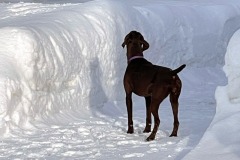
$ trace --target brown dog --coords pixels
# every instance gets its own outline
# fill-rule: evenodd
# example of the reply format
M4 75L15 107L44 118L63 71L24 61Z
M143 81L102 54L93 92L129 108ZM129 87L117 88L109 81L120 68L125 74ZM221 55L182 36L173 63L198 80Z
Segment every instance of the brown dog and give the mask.
M178 113L178 99L180 95L182 85L181 81L177 75L186 65L185 64L174 70L165 67L154 65L143 58L143 51L149 48L148 42L144 40L143 36L139 32L135 31L131 31L125 38L122 47L127 46L127 53L128 65L124 77L124 86L126 94L126 101L128 116L128 129L127 133L133 133L134 131L133 127L132 112L132 93L145 97L146 103L146 126L143 132L151 132L151 112L154 117L154 127L152 132L146 141L154 140L160 123L158 112L159 106L162 101L170 94L170 100L172 107L174 118L174 125L173 130L170 136L177 136L178 126L179 128Z

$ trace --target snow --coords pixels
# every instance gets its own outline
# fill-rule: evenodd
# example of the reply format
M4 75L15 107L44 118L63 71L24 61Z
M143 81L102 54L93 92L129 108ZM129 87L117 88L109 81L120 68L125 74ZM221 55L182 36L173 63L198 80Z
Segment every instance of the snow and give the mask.
M216 114L212 122L196 148L196 149L189 153L186 159L196 159L200 157L204 159L239 159L240 155L239 149L240 147L240 134L239 136L240 129L237 125L239 124L240 112L239 104L240 94L239 90L240 84L239 58L240 58L239 46L240 38L240 29L234 33L228 44L227 51L225 57L225 64L223 68L228 80L228 84L225 86L221 86L217 87L215 94L216 99L217 103Z
M195 1L181 0L176 1L154 0L149 1L137 0L130 1L125 0L67 1L45 0L20 2L16 0L4 0L0 5L0 131L1 140L0 147L0 158L5 159L61 159L190 159L239 159L239 130L238 123L239 117L240 89L238 44L240 40L240 6L239 0L213 0ZM167 99L162 103L159 111L161 122L160 128L155 140L151 142L144 141L149 134L142 133L145 123L145 110L143 98L134 97L134 121L135 133L131 135L126 134L127 122L127 117L122 79L127 64L125 51L121 46L124 36L132 30L139 30L151 46L144 54L147 59L156 64L174 68L186 62L187 66L179 75L183 83L183 89L180 99L180 110L179 117L180 123L179 136L175 138L169 137L172 128L173 118L170 104Z

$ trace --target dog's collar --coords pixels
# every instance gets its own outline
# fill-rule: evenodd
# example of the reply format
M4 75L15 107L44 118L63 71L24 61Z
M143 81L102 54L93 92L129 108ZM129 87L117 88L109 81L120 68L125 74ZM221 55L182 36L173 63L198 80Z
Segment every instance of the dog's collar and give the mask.
M129 64L132 60L140 58L145 58L142 56L135 56L131 57L128 61Z

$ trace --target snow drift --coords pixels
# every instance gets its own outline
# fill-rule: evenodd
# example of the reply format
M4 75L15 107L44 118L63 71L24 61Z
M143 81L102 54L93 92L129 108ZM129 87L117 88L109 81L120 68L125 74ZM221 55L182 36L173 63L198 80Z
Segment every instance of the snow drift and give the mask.
M120 43L123 37L119 36L115 36L117 31L115 21L111 20L111 16L115 16L110 12L102 12L104 4L108 8L106 1L102 6L91 4L86 6L78 5L72 5L65 7L54 5L57 8L47 7L40 9L36 8L35 12L27 7L33 4L15 4L10 5L13 12L17 12L19 15L13 18L12 22L7 20L1 23L1 67L2 71L1 78L1 108L2 126L8 127L12 125L22 127L28 127L28 122L36 118L43 118L53 114L59 113L63 110L75 109L84 115L84 113L89 111L87 108L103 104L108 99L117 99L121 93L119 87L120 78L118 77L120 70L118 63L124 63L120 53L117 53L117 49L120 50ZM25 10L16 11L19 5L26 6ZM45 8L54 9L50 12L45 12ZM41 8L42 4L35 4ZM16 26L16 21L19 21ZM106 19L103 17L110 17Z
M195 149L186 156L185 159L195 159L198 157L205 159L214 159L218 160L225 159L239 159L240 155L239 151L240 145L240 134L239 136L240 129L239 125L240 113L240 73L239 69L240 65L240 29L234 33L228 44L227 51L225 57L225 64L223 68L226 75L228 79L228 84L217 88L215 95L217 103L216 114L212 122L204 135L202 139ZM211 150L211 152L208 151Z
M240 70L239 72L240 64L240 44L239 46L240 38L240 30L236 31L231 39L227 48L227 52L225 56L225 63L224 68L223 68L225 73L228 78L228 84L226 87L226 91L228 99L231 103L240 103Z

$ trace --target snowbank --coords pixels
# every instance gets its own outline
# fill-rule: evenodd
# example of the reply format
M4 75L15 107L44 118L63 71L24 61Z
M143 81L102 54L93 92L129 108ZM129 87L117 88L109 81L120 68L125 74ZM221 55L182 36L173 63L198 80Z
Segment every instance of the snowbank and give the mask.
M117 30L115 22L111 17L115 15L108 11L108 6L106 2L102 4L70 5L67 7L58 5L46 6L39 4L26 4L22 3L18 4L8 5L15 17L6 18L0 25L1 41L1 86L1 105L1 126L6 129L11 126L28 127L28 122L34 119L47 117L51 115L59 113L63 110L67 110L74 109L80 112L80 116L89 111L89 107L103 105L106 100L116 99L124 93L119 89L122 83L119 76L121 71L119 66L114 64L120 63L124 64L124 60L116 50L120 50L120 45L122 40L122 36L116 36ZM107 12L102 12L104 7L106 7ZM32 6L37 7L32 10ZM1 131L5 132L3 128Z
M236 31L231 39L227 48L227 52L225 56L225 63L224 68L223 68L225 73L228 78L228 85L226 86L227 94L228 98L231 103L240 103L240 70L239 72L240 64L240 53L239 55L240 49L240 44L239 46L240 40L240 30L239 30L237 31Z
M217 160L226 159L239 159L240 155L240 129L239 125L240 113L240 70L240 29L234 33L228 44L227 51L225 57L225 64L223 68L226 75L228 79L228 83L226 86L218 87L215 94L216 99L217 103L216 114L212 122L200 142L196 147L196 149L189 153L184 159L197 159L199 156L203 159L209 160L213 159Z

